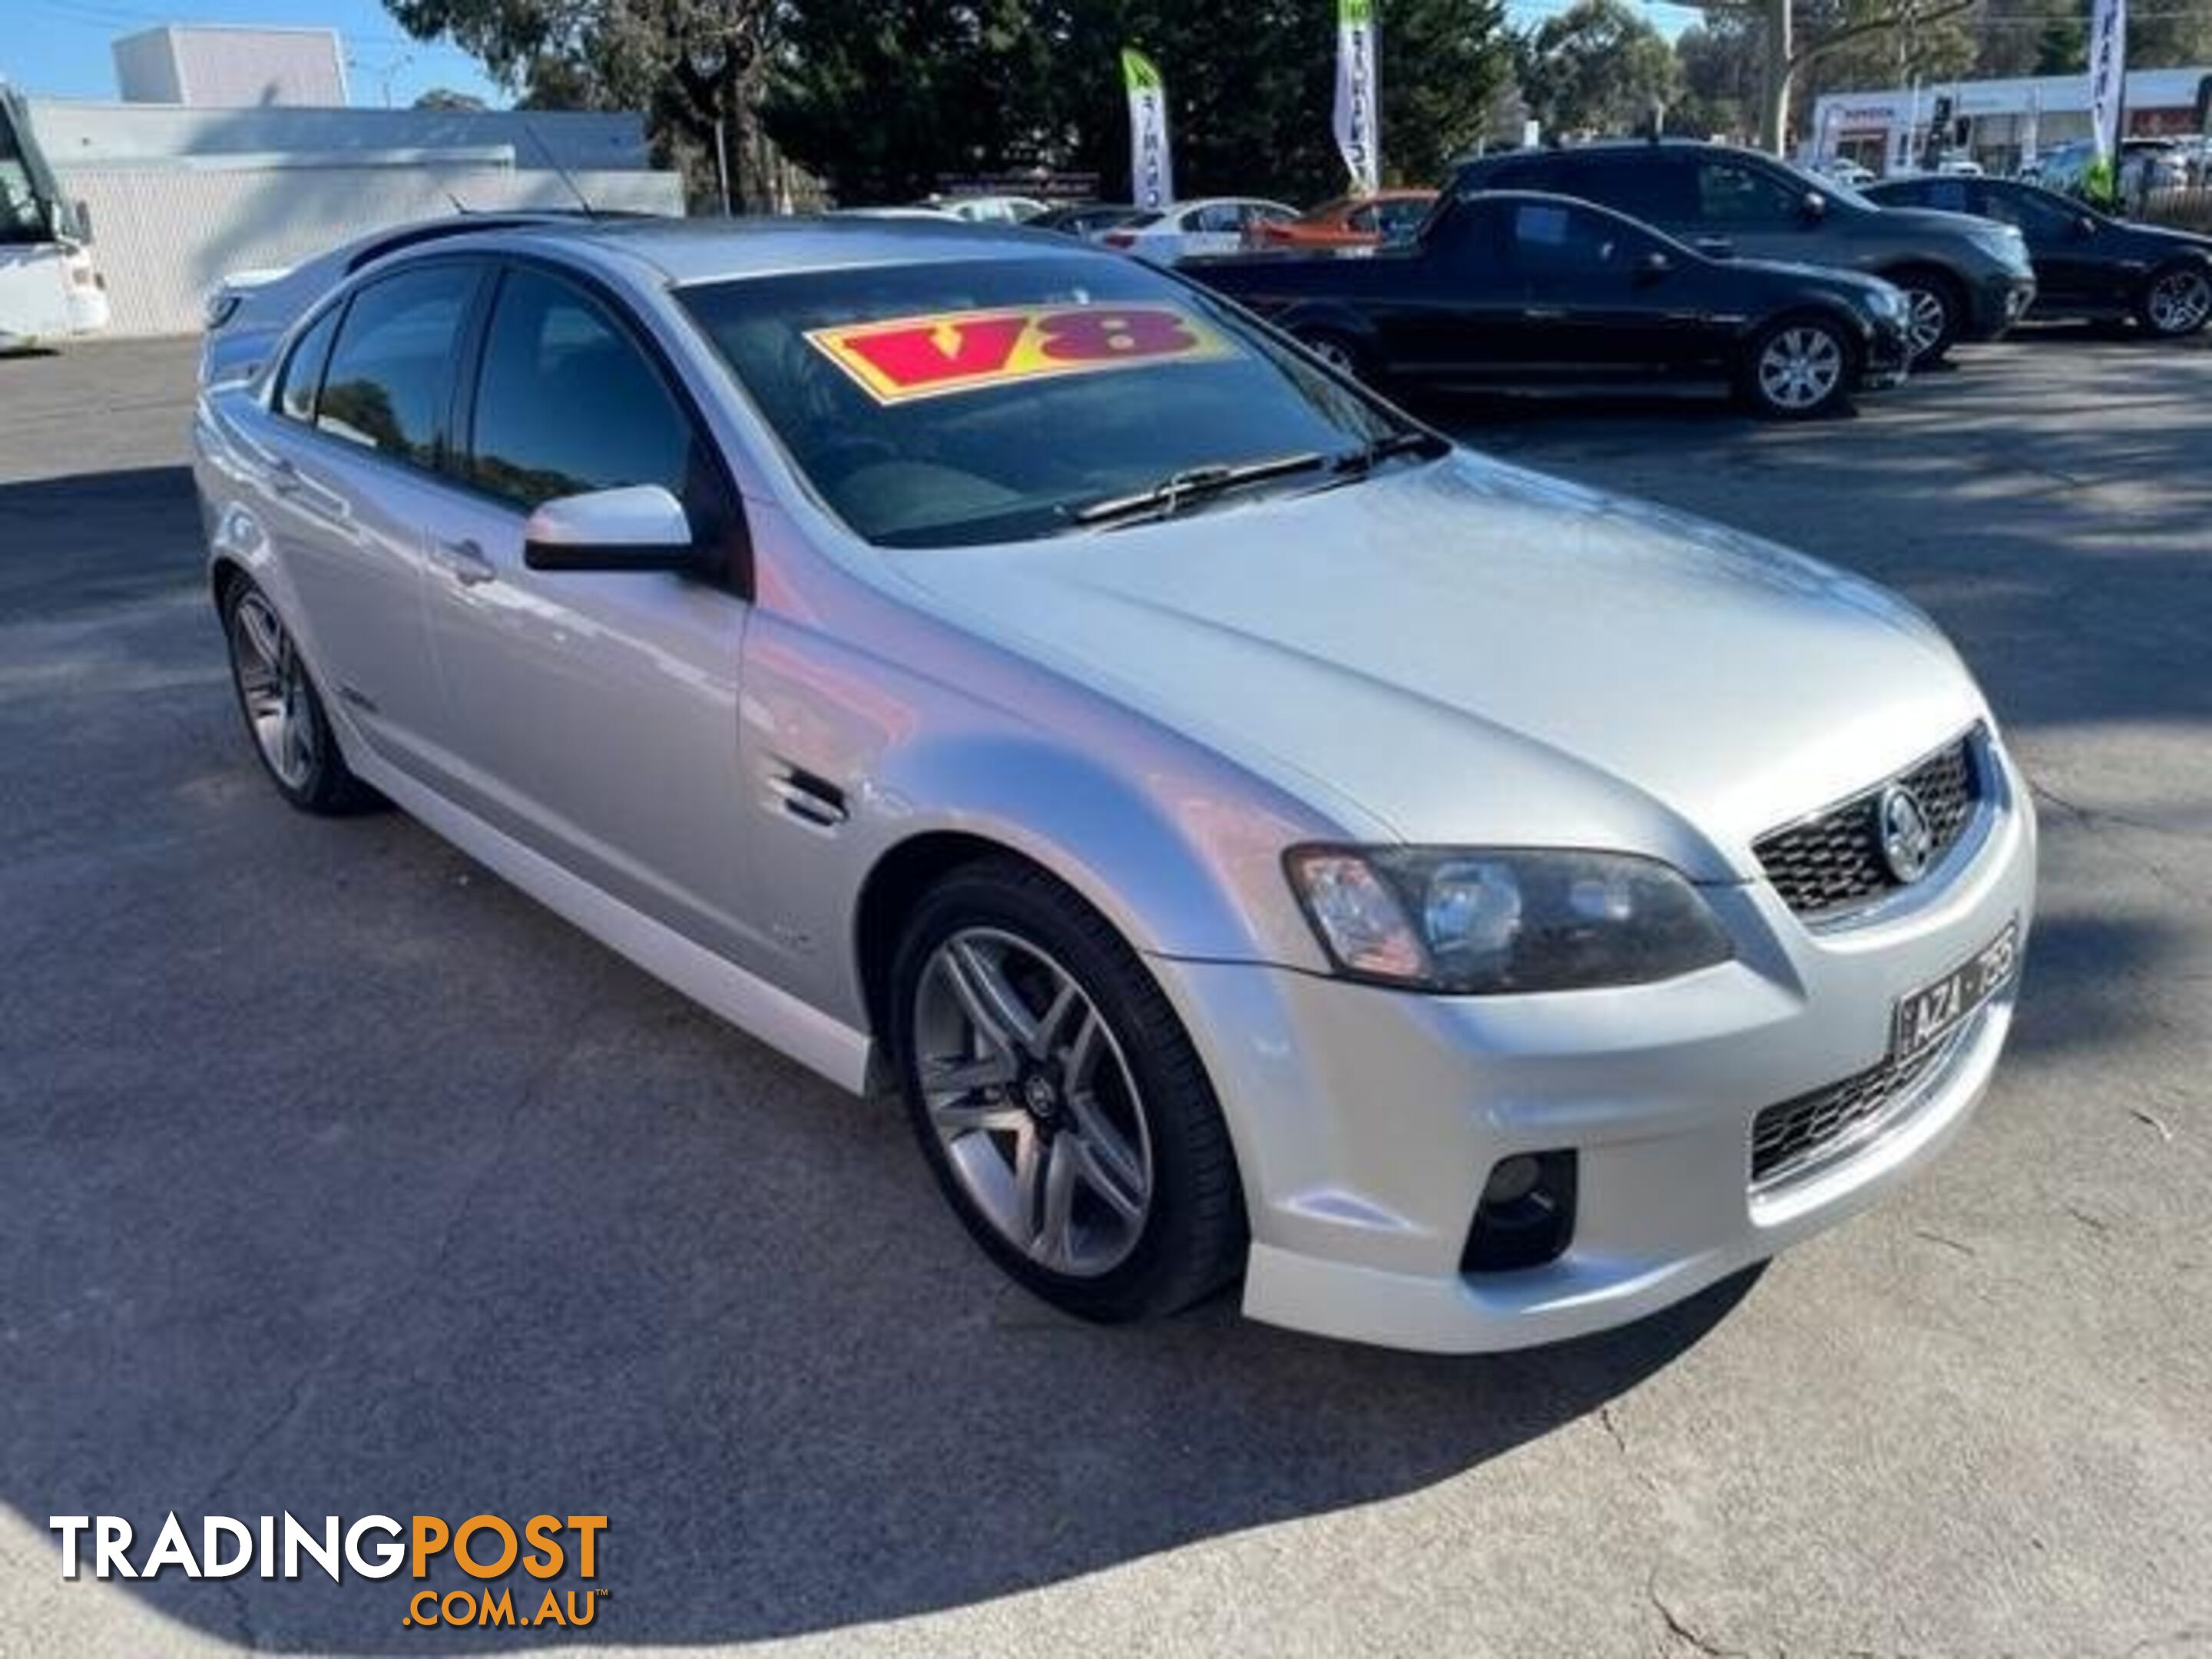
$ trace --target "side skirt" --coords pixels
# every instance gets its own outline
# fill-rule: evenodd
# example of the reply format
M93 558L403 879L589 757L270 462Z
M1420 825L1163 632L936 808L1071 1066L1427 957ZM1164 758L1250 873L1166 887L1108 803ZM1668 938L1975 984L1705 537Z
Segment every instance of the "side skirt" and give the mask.
M595 939L740 1029L855 1095L867 1090L873 1044L867 1034L843 1024L629 907L380 760L362 743L347 744L347 763L361 776L431 830L469 854Z

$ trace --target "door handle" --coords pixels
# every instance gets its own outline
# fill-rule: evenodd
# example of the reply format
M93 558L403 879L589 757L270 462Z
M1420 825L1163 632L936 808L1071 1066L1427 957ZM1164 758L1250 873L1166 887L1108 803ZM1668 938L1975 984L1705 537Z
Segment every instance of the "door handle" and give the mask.
M289 497L300 494L306 487L295 465L289 459L279 457L273 460L270 468L270 486L273 493L281 497Z
M464 586L473 586L495 580L496 569L484 555L481 545L471 538L452 542L439 540L434 544L434 561Z
M1530 307L1523 308L1522 316L1527 320L1555 320L1563 319L1568 315L1566 308L1553 307Z

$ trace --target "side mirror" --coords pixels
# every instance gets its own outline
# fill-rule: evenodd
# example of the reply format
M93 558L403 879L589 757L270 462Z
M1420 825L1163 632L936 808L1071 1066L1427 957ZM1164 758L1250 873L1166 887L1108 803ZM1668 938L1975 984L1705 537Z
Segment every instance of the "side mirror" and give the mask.
M2077 217L2075 222L2075 234L2077 239L2086 239L2094 235L2098 228L2098 222L2086 214Z
M1827 208L1827 200L1824 194L1817 191L1808 191L1801 202L1801 213L1808 222L1817 222L1824 217Z
M1638 281L1645 283L1655 282L1671 273L1674 267L1672 259L1664 251L1655 249L1643 253L1635 262L1633 270Z
M551 572L687 570L696 566L695 535L683 507L671 492L660 485L638 485L558 497L541 504L529 517L524 528L524 562L532 570Z

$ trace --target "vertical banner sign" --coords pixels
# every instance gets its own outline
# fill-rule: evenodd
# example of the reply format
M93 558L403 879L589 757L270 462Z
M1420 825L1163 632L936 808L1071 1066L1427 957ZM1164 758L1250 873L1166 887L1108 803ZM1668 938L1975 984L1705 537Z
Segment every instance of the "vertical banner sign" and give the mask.
M1335 141L1356 191L1373 194L1380 185L1375 0L1338 0L1339 48L1334 94L1334 131Z
M2040 153L2040 90L2031 88L2020 128L2019 160L2021 166L2035 161Z
M2094 0L2089 52L2092 134L2100 160L2116 159L2120 139L2119 126L2125 69L2126 0Z
M1132 202L1147 211L1163 209L1175 199L1170 141L1164 82L1157 67L1141 52L1125 48L1121 54L1129 110L1132 152Z

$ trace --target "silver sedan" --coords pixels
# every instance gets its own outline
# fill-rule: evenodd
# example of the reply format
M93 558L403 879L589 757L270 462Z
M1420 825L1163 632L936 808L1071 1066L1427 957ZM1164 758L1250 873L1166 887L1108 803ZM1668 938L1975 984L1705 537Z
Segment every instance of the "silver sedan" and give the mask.
M1924 617L1872 585L1736 533L1506 466L1455 447L1174 275L1042 234L855 220L748 225L554 225L454 235L367 264L301 315L258 375L203 392L195 440L212 576L247 729L277 790L313 812L393 802L635 963L849 1090L896 1089L943 1193L985 1253L1041 1297L1099 1320L1164 1315L1237 1280L1252 1316L1349 1338L1431 1350L1496 1349L1571 1336L1653 1310L1863 1207L1961 1130L2005 1041L2033 906L2035 826L2022 781L1970 675Z

